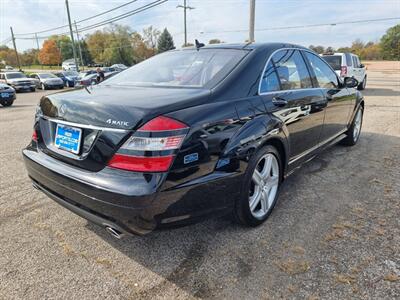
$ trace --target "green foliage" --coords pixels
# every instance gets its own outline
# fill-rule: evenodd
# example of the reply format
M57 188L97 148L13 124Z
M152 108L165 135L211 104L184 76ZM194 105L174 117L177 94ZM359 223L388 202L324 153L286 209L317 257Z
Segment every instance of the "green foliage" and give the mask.
M175 49L174 43L173 39L171 35L168 31L166 27L158 39L158 52L164 52L170 50Z
M310 45L309 48L310 49L318 53L319 54L321 54L325 52L325 48L324 47L319 45L319 46Z
M49 36L49 40L54 40L61 54L61 60L64 61L73 58L73 51L72 42L69 36L65 35L54 35L50 37Z
M217 44L224 43L219 39L210 39L208 43L211 44Z
M381 51L383 59L390 60L400 60L400 24L390 28L386 31L386 33L381 39L380 43Z

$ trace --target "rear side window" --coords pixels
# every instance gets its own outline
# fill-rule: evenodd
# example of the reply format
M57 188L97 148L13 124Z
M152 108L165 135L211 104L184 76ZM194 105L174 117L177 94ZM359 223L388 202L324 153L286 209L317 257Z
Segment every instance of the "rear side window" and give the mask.
M270 60L267 66L263 75L261 83L260 92L267 92L276 91L280 90L280 86L277 74L271 60Z
M352 56L353 63L353 67L357 68L358 66L357 62L357 58L354 56Z
M335 70L341 70L342 60L342 56L340 55L331 55L327 56L323 56L322 58Z
M338 86L338 80L336 75L334 71L330 68L328 64L318 56L314 54L309 52L305 52L305 54L310 63L310 64L318 82L319 86L322 88L326 88L330 89L335 88Z
M352 58L350 54L348 53L345 54L346 60L346 65L348 66L352 66Z
M300 53L297 50L290 49L286 50L281 50L273 55L267 68L263 75L263 78L269 78L271 86L273 84L274 76L277 75L280 86L280 90L287 90L307 88L312 88L312 82L305 63ZM260 90L262 92L274 91L272 90L268 90L268 84L264 84L263 81ZM275 71L271 73L271 69L275 66ZM276 85L273 87L276 88Z

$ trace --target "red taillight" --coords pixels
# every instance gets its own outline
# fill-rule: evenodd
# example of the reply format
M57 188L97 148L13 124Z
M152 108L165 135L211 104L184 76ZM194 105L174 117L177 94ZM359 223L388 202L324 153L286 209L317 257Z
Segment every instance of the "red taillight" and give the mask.
M143 172L164 172L168 170L173 160L173 155L157 157L150 157L134 156L119 154L117 152L111 160L108 165L111 167L130 171Z
M37 142L38 138L36 130L33 130L32 137L32 141L33 141Z
M345 77L347 74L347 66L343 66L341 67L341 71L340 75L341 77Z
M109 167L139 172L166 172L170 168L176 153L180 148L185 138L189 128L186 124L171 118L163 116L159 116L151 120L145 124L122 145L120 149L108 163Z
M139 129L138 131L162 131L179 130L183 129L188 128L186 124L170 118L162 116L160 116L155 118L148 122Z

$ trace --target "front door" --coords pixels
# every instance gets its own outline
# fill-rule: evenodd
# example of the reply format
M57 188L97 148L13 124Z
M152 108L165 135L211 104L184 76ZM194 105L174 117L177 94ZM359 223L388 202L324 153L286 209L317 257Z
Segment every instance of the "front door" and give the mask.
M320 92L327 101L323 130L320 139L322 143L327 141L341 133L343 133L347 128L350 116L351 110L354 105L355 97L355 90L342 87L336 74L330 66L318 56L308 51L304 51L305 57L307 58L313 78L318 83Z

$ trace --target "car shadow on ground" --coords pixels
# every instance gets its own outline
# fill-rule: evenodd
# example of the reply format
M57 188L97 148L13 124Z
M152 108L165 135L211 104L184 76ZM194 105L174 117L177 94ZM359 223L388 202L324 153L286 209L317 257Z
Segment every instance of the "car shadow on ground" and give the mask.
M282 286L282 275L276 265L285 243L296 242L302 244L312 252L319 251L322 236L331 229L332 224L349 210L352 200L369 196L368 183L377 173L371 174L372 164L380 159L395 147L400 151L400 138L367 132L362 134L360 141L355 147L334 146L323 152L309 162L305 164L284 182L279 200L273 212L267 222L256 228L246 228L233 222L229 216L207 220L193 225L179 228L155 231L145 236L133 236L118 240L112 237L101 227L88 223L87 228L95 233L117 250L136 262L162 277L161 281L141 292L137 297L152 298L163 293L171 282L193 296L209 298L220 294L222 290L220 285L227 289L227 285L237 292L237 296L246 296L239 294L248 292L253 280L262 280L256 276L259 271L270 286ZM253 292L252 296L263 296ZM315 260L319 259L320 254L316 254ZM366 159L372 162L362 162Z
M400 96L400 92L392 89L386 88L368 88L368 87L364 90L360 92L365 96L389 96L387 97L396 96Z

